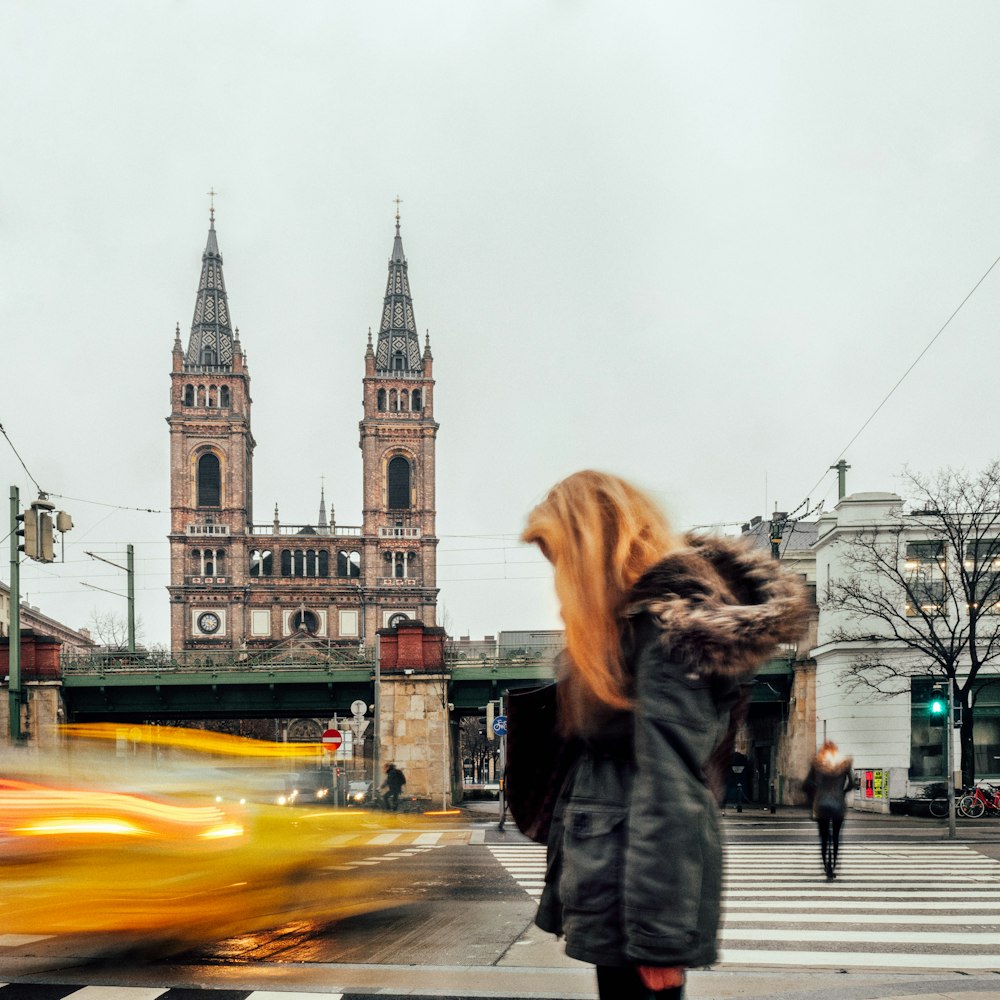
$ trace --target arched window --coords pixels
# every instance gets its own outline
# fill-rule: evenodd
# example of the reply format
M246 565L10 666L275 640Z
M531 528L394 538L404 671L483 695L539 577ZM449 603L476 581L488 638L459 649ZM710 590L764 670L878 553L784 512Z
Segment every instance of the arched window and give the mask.
M199 385L197 388L196 405L201 406L205 406L206 394L205 385Z
M306 555L305 576L317 576L317 555L315 550L310 549L306 551Z
M284 578L292 575L292 554L290 550L282 550L281 555L281 574Z
M389 410L393 412L398 411L398 398L397 391L393 389L389 393Z
M212 550L205 550L204 557L204 563L203 574L207 576L215 576L215 571L214 554Z
M337 554L337 577L346 577L357 578L361 576L361 557L359 552L353 551L340 550Z
M228 386L222 386L220 389L220 394L219 405L227 409L230 405L230 390Z
M194 386L190 384L185 386L183 396L183 405L188 406L193 406L195 403L195 393Z
M221 576L225 574L225 564L224 562L225 554L224 550L216 550L215 559L215 572L217 576Z
M210 385L208 388L208 392L207 403L208 407L216 407L217 403L217 385Z
M268 550L252 550L250 554L250 575L255 577L272 575L272 553Z
M380 411L385 411L386 407L386 391L383 389L379 389L377 395L377 409Z
M302 550L294 550L293 555L293 576L300 577L304 575L304 556Z
M321 577L329 577L329 553L325 550L320 550L318 553L318 575Z
M409 393L406 389L400 391L400 410L405 411L409 411L410 407Z
M422 397L421 392L418 388L412 391L411 400L411 410L418 412L422 410Z
M192 549L190 555L190 574L197 576L202 574L201 550L197 549Z
M221 465L217 456L211 453L205 453L198 458L197 475L197 507L219 507L221 502Z
M387 494L388 508L394 510L409 509L411 505L411 469L409 461L401 456L396 456L389 461L387 471Z

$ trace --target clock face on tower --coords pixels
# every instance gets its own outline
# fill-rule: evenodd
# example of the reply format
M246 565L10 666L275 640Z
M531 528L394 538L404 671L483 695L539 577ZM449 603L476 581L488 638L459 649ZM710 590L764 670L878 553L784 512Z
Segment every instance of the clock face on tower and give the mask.
M213 612L204 612L197 617L197 625L200 632L210 635L216 633L219 629L221 625L221 620L219 615Z

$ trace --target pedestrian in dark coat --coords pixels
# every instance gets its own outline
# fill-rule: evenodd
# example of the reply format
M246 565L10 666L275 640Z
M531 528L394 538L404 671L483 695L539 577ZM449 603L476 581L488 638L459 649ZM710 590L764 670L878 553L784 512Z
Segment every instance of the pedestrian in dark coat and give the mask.
M828 740L819 748L802 787L810 799L813 819L817 822L820 839L821 853L827 880L834 880L839 852L839 837L846 813L846 793L853 788L852 758L843 756L835 742Z
M385 765L385 778L382 786L385 791L386 807L394 812L398 810L400 794L406 782L405 774L391 762Z
M674 534L656 505L630 484L601 472L580 472L558 484L529 516L523 539L537 544L552 564L565 630L565 666L558 684L560 729L585 747L562 787L549 835L545 884L536 921L541 928L565 936L567 955L596 964L601 998L681 998L685 969L715 961L723 873L718 804L732 747L733 711L741 701L741 689L779 643L799 639L805 623L806 599L803 584L767 555L730 538Z

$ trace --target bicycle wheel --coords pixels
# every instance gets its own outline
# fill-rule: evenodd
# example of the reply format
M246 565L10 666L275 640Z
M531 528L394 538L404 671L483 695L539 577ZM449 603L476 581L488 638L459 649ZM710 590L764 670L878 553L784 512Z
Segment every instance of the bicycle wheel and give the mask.
M962 797L959 803L959 809L964 817L975 819L979 818L985 813L985 806L981 799L974 795L967 795Z
M929 811L931 816L935 818L945 818L948 814L948 798L936 798L929 801Z

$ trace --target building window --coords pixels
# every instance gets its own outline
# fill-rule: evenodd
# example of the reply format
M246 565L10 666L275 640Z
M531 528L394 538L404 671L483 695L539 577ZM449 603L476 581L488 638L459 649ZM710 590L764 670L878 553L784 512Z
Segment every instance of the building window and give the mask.
M400 456L396 456L389 461L387 471L387 494L388 508L394 510L409 509L411 505L411 468L408 460Z
M981 614L1000 614L1000 538L972 540L967 544L964 565L969 581L969 592Z
M267 576L271 576L273 571L273 560L271 550L252 550L250 553L250 575L254 577Z
M206 396L206 390L204 385L199 385L197 388L196 405L201 407L205 406Z
M340 550L337 554L337 576L342 577L357 578L361 576L361 557L359 552L353 551Z
M392 361L392 368L395 370L405 370L405 355L403 351L396 351L393 356Z
M389 391L389 410L395 413L398 409L398 392L394 389Z
M945 607L946 585L946 562L944 541L907 542L905 568L906 598L905 612L908 617L924 615L943 615L947 613Z
M220 389L220 406L226 408L230 407L230 390L228 386L222 386Z
M411 409L418 412L422 410L422 398L420 389L414 389L411 395Z
M205 453L199 458L197 468L197 507L219 507L221 499L221 465L217 456L211 453Z
M281 576L288 577L292 575L292 552L289 550L282 550L280 560L280 568Z
M202 346L201 355L201 364L204 366L213 366L217 364L217 356L215 348L209 345Z
M195 402L195 394L194 385L189 384L184 387L183 400L183 405L188 406L194 406Z
M339 613L339 635L342 637L357 637L359 633L359 613L355 610L341 610Z
M216 385L210 385L208 389L208 399L207 403L208 407L213 408L217 406L217 394L218 390Z
M386 393L385 389L379 389L377 395L377 409L380 411L386 411Z
M329 576L329 553L325 550L320 550L318 554L318 575L325 578Z

